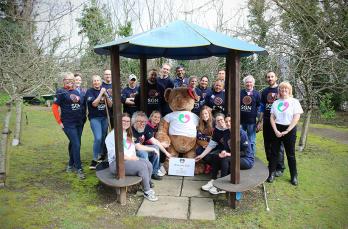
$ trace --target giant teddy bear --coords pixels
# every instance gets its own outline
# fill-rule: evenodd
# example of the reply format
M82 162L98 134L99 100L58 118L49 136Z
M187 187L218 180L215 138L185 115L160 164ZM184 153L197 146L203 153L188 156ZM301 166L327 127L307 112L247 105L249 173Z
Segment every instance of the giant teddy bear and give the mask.
M173 112L166 115L161 122L156 136L157 139L166 146L168 152L174 157L178 157L179 154L186 158L195 158L196 138L197 132L196 128L199 121L199 117L195 114L191 112L194 106L195 100L197 99L197 95L195 93L191 88L180 87L173 89L169 88L165 90L164 96L165 100L169 105ZM169 162L167 158L164 164L165 169L168 171Z

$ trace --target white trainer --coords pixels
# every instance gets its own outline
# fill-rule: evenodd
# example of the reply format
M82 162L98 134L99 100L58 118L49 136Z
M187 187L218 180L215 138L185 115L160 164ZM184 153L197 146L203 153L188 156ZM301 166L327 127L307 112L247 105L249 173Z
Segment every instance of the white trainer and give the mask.
M165 174L160 170L158 170L157 175L161 177L165 176Z
M213 179L211 180L206 184L201 187L201 189L205 191L209 191L213 186L213 182L214 180Z
M213 188L212 186L209 190L209 193L215 195L222 194L226 193L226 191L217 189L217 188L213 186Z
M160 166L160 171L164 174L166 174L166 171L163 165Z
M150 191L144 192L144 197L150 201L157 201L158 199L158 198L155 194L155 193L152 189L148 190Z

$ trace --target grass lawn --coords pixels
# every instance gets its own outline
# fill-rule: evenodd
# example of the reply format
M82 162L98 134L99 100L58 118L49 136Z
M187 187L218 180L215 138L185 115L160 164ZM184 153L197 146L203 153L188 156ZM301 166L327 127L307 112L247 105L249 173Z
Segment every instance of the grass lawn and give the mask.
M9 165L9 171L6 187L0 190L0 228L261 228L348 228L348 222L348 146L313 135L309 135L307 151L297 154L299 177L299 186L295 187L289 184L289 173L288 169L283 177L279 178L272 184L266 184L271 212L265 211L261 188L244 193L240 208L235 210L228 207L223 196L215 198L217 220L211 222L205 221L191 221L136 217L136 212L143 198L132 194L128 195L127 206L117 205L114 191L99 184L94 172L85 168L87 179L82 181L78 180L75 174L68 174L64 172L67 161L67 139L56 123L49 109L41 107L25 107L25 113L28 118L28 123L23 125L22 144L17 147L9 147L8 157ZM83 165L87 168L92 156L92 135L88 122L84 129L81 154ZM258 156L265 162L262 144L262 135L258 134L257 139ZM4 109L0 107L0 117L3 121Z

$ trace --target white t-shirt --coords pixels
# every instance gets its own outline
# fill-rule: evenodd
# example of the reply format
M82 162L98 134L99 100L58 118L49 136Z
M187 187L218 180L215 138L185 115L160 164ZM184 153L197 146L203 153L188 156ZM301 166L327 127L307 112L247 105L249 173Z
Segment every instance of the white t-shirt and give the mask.
M177 135L191 137L196 137L197 132L196 128L199 122L199 117L195 114L189 111L175 111L168 114L164 117L164 120L170 124L169 129L169 134L172 135Z
M294 98L291 97L287 99L279 99L275 101L272 105L271 110L271 114L272 114L276 117L275 121L276 123L282 125L290 125L294 115L297 114L302 114L303 110L298 100Z
M105 143L107 148L108 154L108 158L109 164L116 160L115 151L114 134L114 130L112 130L107 136L105 140ZM123 132L123 147L124 155L128 157L135 155L136 155L136 151L134 142L127 139L127 133L125 132Z

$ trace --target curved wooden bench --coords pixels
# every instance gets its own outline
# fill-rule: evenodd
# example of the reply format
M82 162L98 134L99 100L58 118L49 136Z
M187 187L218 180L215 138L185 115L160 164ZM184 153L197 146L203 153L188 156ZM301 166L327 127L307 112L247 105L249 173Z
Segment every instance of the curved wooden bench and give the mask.
M125 178L121 179L116 179L114 175L110 172L109 168L105 168L105 169L97 171L96 170L96 175L99 180L104 184L110 187L112 187L116 188L117 194L117 198L121 205L125 205L126 203L126 188L133 185L137 184L142 181L142 178L138 176L126 176Z
M217 179L213 182L213 185L218 188L227 192L243 192L251 189L265 182L268 177L269 173L268 167L259 159L255 157L255 161L254 165L251 169L247 170L240 170L240 183L238 184L232 184L231 182L230 175Z
M218 188L227 192L227 196L229 204L232 208L236 208L238 206L238 202L237 193L246 191L251 189L259 185L264 183L268 177L269 173L268 167L259 159L255 157L255 162L253 167L248 170L240 170L240 184L232 184L231 181L230 175L217 179L213 183L214 186Z

